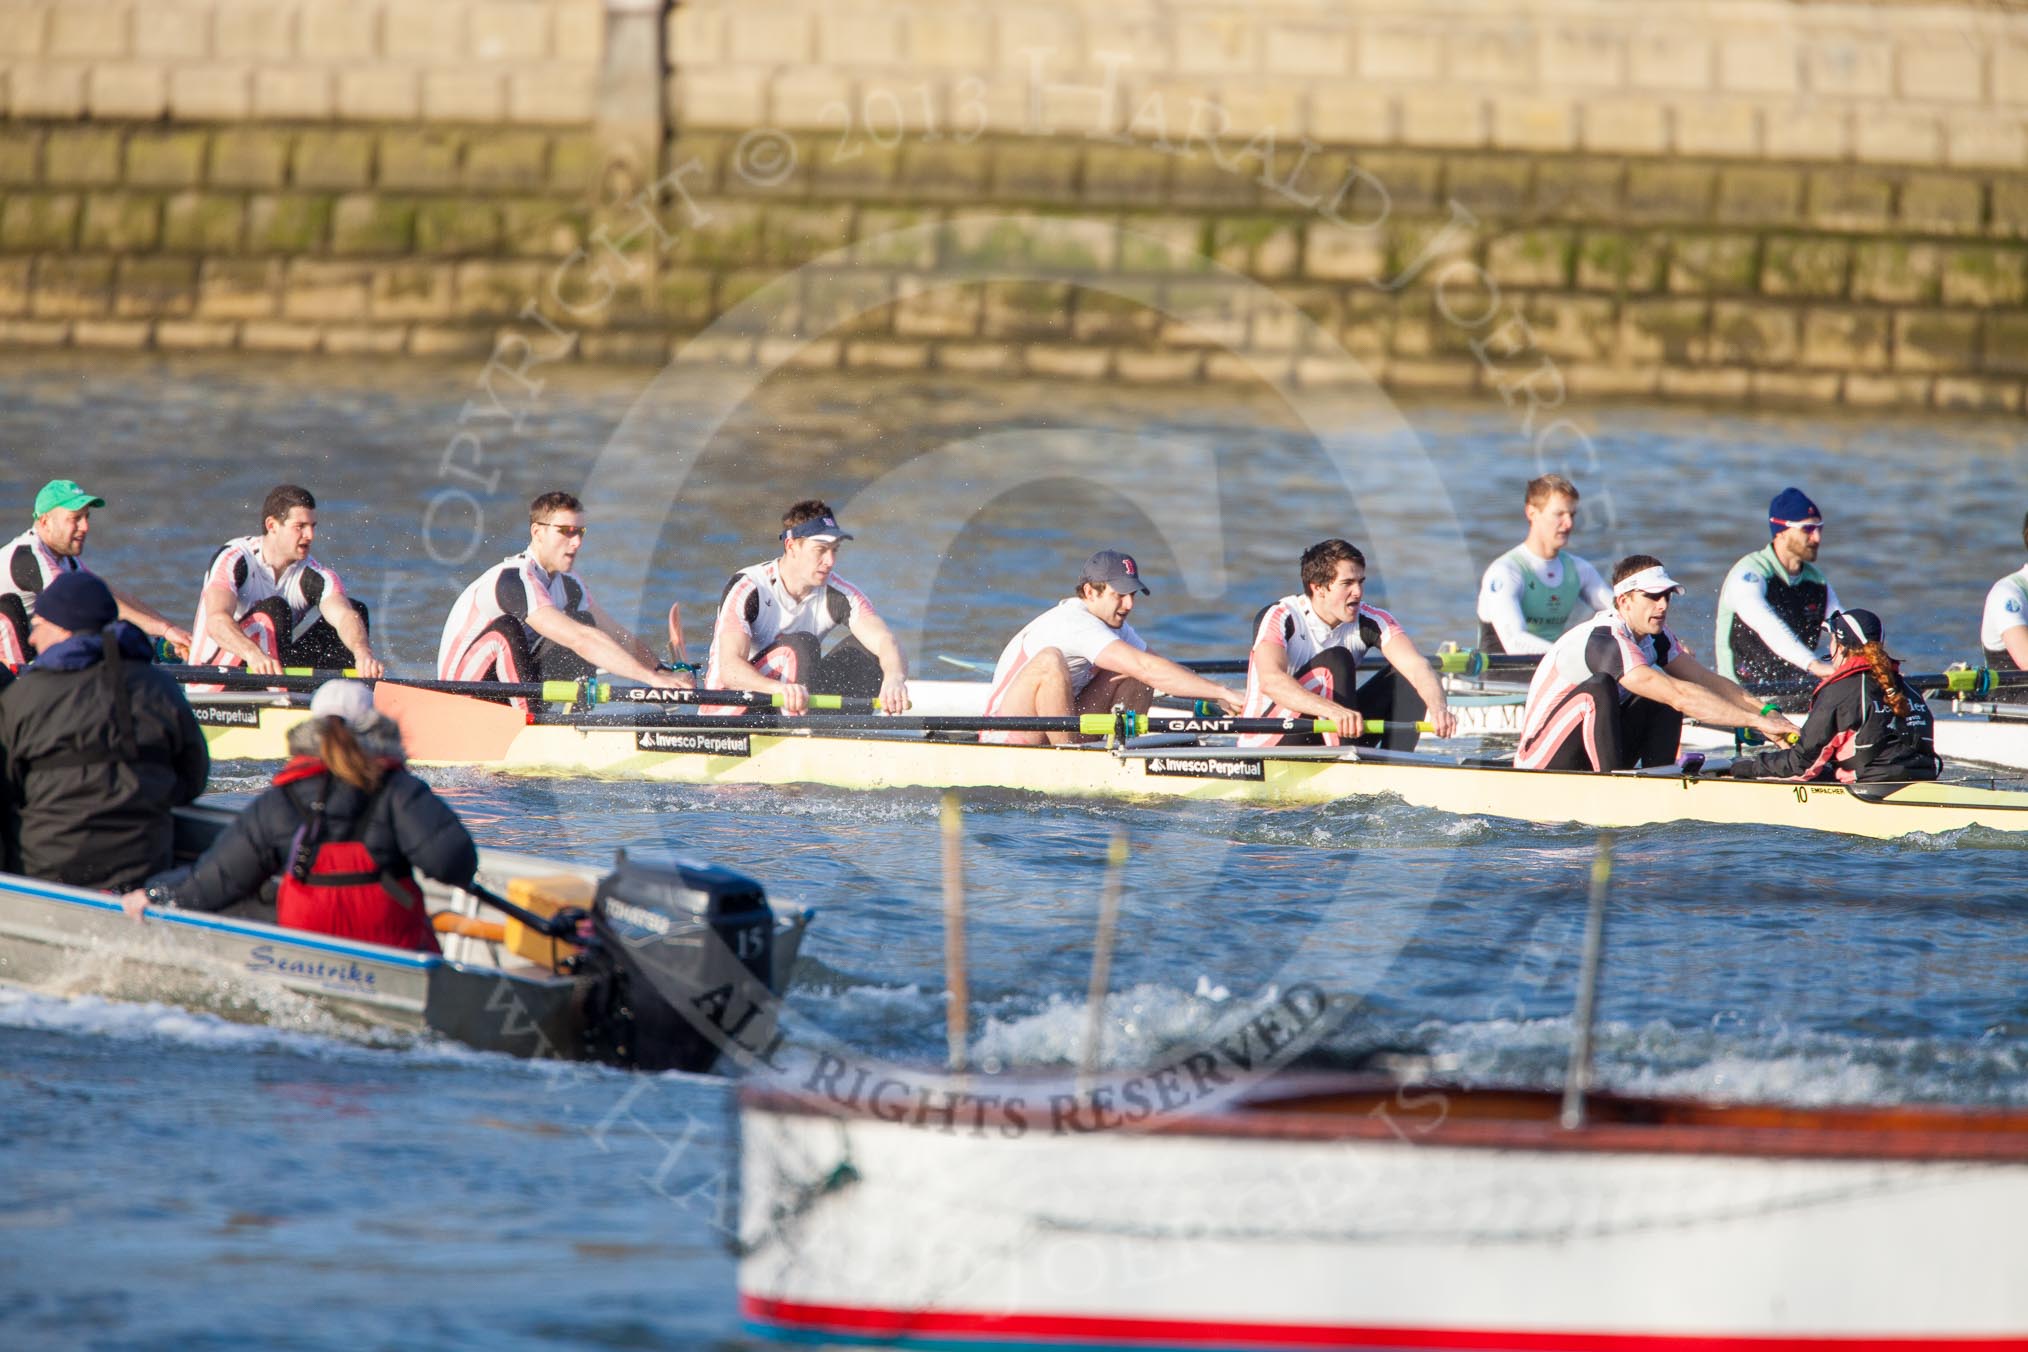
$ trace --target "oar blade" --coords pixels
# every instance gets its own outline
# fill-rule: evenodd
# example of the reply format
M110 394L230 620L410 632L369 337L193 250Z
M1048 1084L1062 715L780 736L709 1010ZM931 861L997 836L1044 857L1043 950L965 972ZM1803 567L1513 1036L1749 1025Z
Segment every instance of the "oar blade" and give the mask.
M398 723L408 757L420 761L490 761L504 758L513 740L527 725L526 715L508 705L383 681L375 686L375 707Z

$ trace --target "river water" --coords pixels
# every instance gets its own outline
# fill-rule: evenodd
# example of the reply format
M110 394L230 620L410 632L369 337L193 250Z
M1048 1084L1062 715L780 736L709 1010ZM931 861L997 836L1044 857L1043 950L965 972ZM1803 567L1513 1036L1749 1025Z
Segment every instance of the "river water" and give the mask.
M1788 482L1810 491L1830 521L1822 561L1845 602L1881 611L1895 649L1920 668L1973 657L1985 587L2018 565L2025 438L2018 422L1868 420L1605 406L1574 413L1590 449L1558 432L1541 467L1515 416L1493 405L1401 406L1352 394L1317 400L910 379L877 380L573 370L501 407L461 367L12 357L0 382L0 501L26 506L44 478L74 477L105 498L86 558L118 584L184 618L211 548L255 528L258 500L275 481L302 481L320 497L319 555L369 607L391 668L426 672L449 601L477 569L520 546L527 497L554 486L579 492L593 517L581 568L609 609L658 633L668 601L681 601L695 651L730 570L769 557L781 507L821 494L857 536L840 564L903 632L918 673L938 674L937 654L991 659L1012 629L1065 593L1091 549L1131 547L1152 584L1136 627L1172 656L1238 656L1254 610L1288 591L1302 546L1337 533L1369 547L1377 594L1424 644L1469 640L1477 572L1521 536L1520 485L1543 466L1571 473L1592 509L1572 547L1606 567L1622 552L1655 552L1691 587L1672 626L1708 653L1715 586L1733 559L1764 542L1765 501ZM0 994L0 1323L9 1347L761 1347L739 1328L723 1231L731 1143L723 1081L523 1064L425 1041L371 1046L284 1001L254 1024L156 1006L83 981L77 989ZM988 1069L1065 1066L1078 1055L1106 842L1116 828L1131 841L1103 1053L1113 1066L1141 1065L1300 980L1323 984L1353 1007L1320 1055L1412 1048L1466 1077L1555 1084L1566 1056L1590 834L1462 820L1386 803L1269 810L1212 804L1072 804L980 793L966 801L973 1059ZM1600 1078L1617 1088L1816 1102L2028 1102L2028 1014L2020 846L1987 834L1882 843L1676 825L1622 834L1601 1016ZM551 781L452 771L434 777L482 839L581 860L676 848L733 864L819 910L786 1017L800 1042L912 1066L941 1058L945 1004L935 796ZM221 766L213 787L230 803L259 789L262 766Z

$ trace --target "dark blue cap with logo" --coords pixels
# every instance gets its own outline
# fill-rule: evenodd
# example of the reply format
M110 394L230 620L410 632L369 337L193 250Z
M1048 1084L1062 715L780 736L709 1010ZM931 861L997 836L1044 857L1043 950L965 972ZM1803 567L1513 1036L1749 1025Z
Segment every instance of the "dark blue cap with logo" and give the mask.
M1822 514L1814 502L1798 488L1787 487L1774 497L1770 504L1769 511L1771 536L1780 534L1783 529L1807 522L1821 522Z
M1123 595L1132 593L1149 594L1149 589L1142 579L1137 562L1131 555L1118 550L1103 550L1093 554L1084 567L1081 582L1107 585Z

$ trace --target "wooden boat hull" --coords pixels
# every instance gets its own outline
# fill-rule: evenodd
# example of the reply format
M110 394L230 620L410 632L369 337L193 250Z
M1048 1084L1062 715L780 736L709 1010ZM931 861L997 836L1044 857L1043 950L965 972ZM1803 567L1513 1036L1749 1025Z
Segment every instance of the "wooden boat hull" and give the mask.
M1003 1113L913 1125L905 1102L898 1121L760 1092L742 1102L741 1308L756 1332L799 1340L923 1347L1209 1349L1385 1348L1576 1349L2027 1347L2028 1116L2013 1114L2010 1130L1958 1129L1944 1112L1915 1127L1816 1113L1810 1125L1769 1114L1762 1125L1632 1119L1561 1131L1547 1096L1512 1096L1526 1113L1489 1121L1437 1089L1401 1089L1319 1115L1302 1109L1214 1112L1110 1131L1058 1124L1039 1095L1017 1130ZM1003 1085L974 1081L971 1093L1011 1095Z
M1800 785L1629 774L1604 776L1479 766L1187 748L1143 748L1122 754L1097 747L1008 747L897 736L826 736L649 728L531 725L519 730L501 754L488 760L422 762L478 765L527 774L619 777L702 784L816 785L859 790L910 788L997 789L1076 797L1158 797L1274 804L1314 804L1386 796L1433 810L1538 823L1622 827L1690 821L1751 826L1777 826L1887 839L1917 832L1935 834L1975 827L2007 832L2028 830L2028 794L1947 784L1911 785L1878 796L1835 785ZM213 755L222 759L277 757L288 726L301 716L294 710L259 709L252 725L211 729Z

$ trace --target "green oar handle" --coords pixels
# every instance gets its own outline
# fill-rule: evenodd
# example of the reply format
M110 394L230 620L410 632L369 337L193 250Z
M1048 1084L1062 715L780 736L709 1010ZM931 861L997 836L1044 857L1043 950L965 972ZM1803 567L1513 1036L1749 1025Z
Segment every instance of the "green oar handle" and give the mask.
M1170 717L1126 713L1117 716L1121 732L1129 736L1147 734L1264 734L1275 735L1344 734L1338 720L1323 718ZM1089 735L1109 736L1113 734L1115 715L1111 714L1082 715L1080 732ZM1364 733L1381 734L1407 725L1378 719L1367 719L1363 721ZM1412 724L1420 732L1434 732L1433 725L1425 720Z
M683 704L759 707L782 707L785 698L781 694L730 690L688 690L633 686L615 686L607 681L596 686L595 699L600 703ZM868 698L848 699L839 695L811 693L808 697L808 708L815 710L878 712L878 701Z

